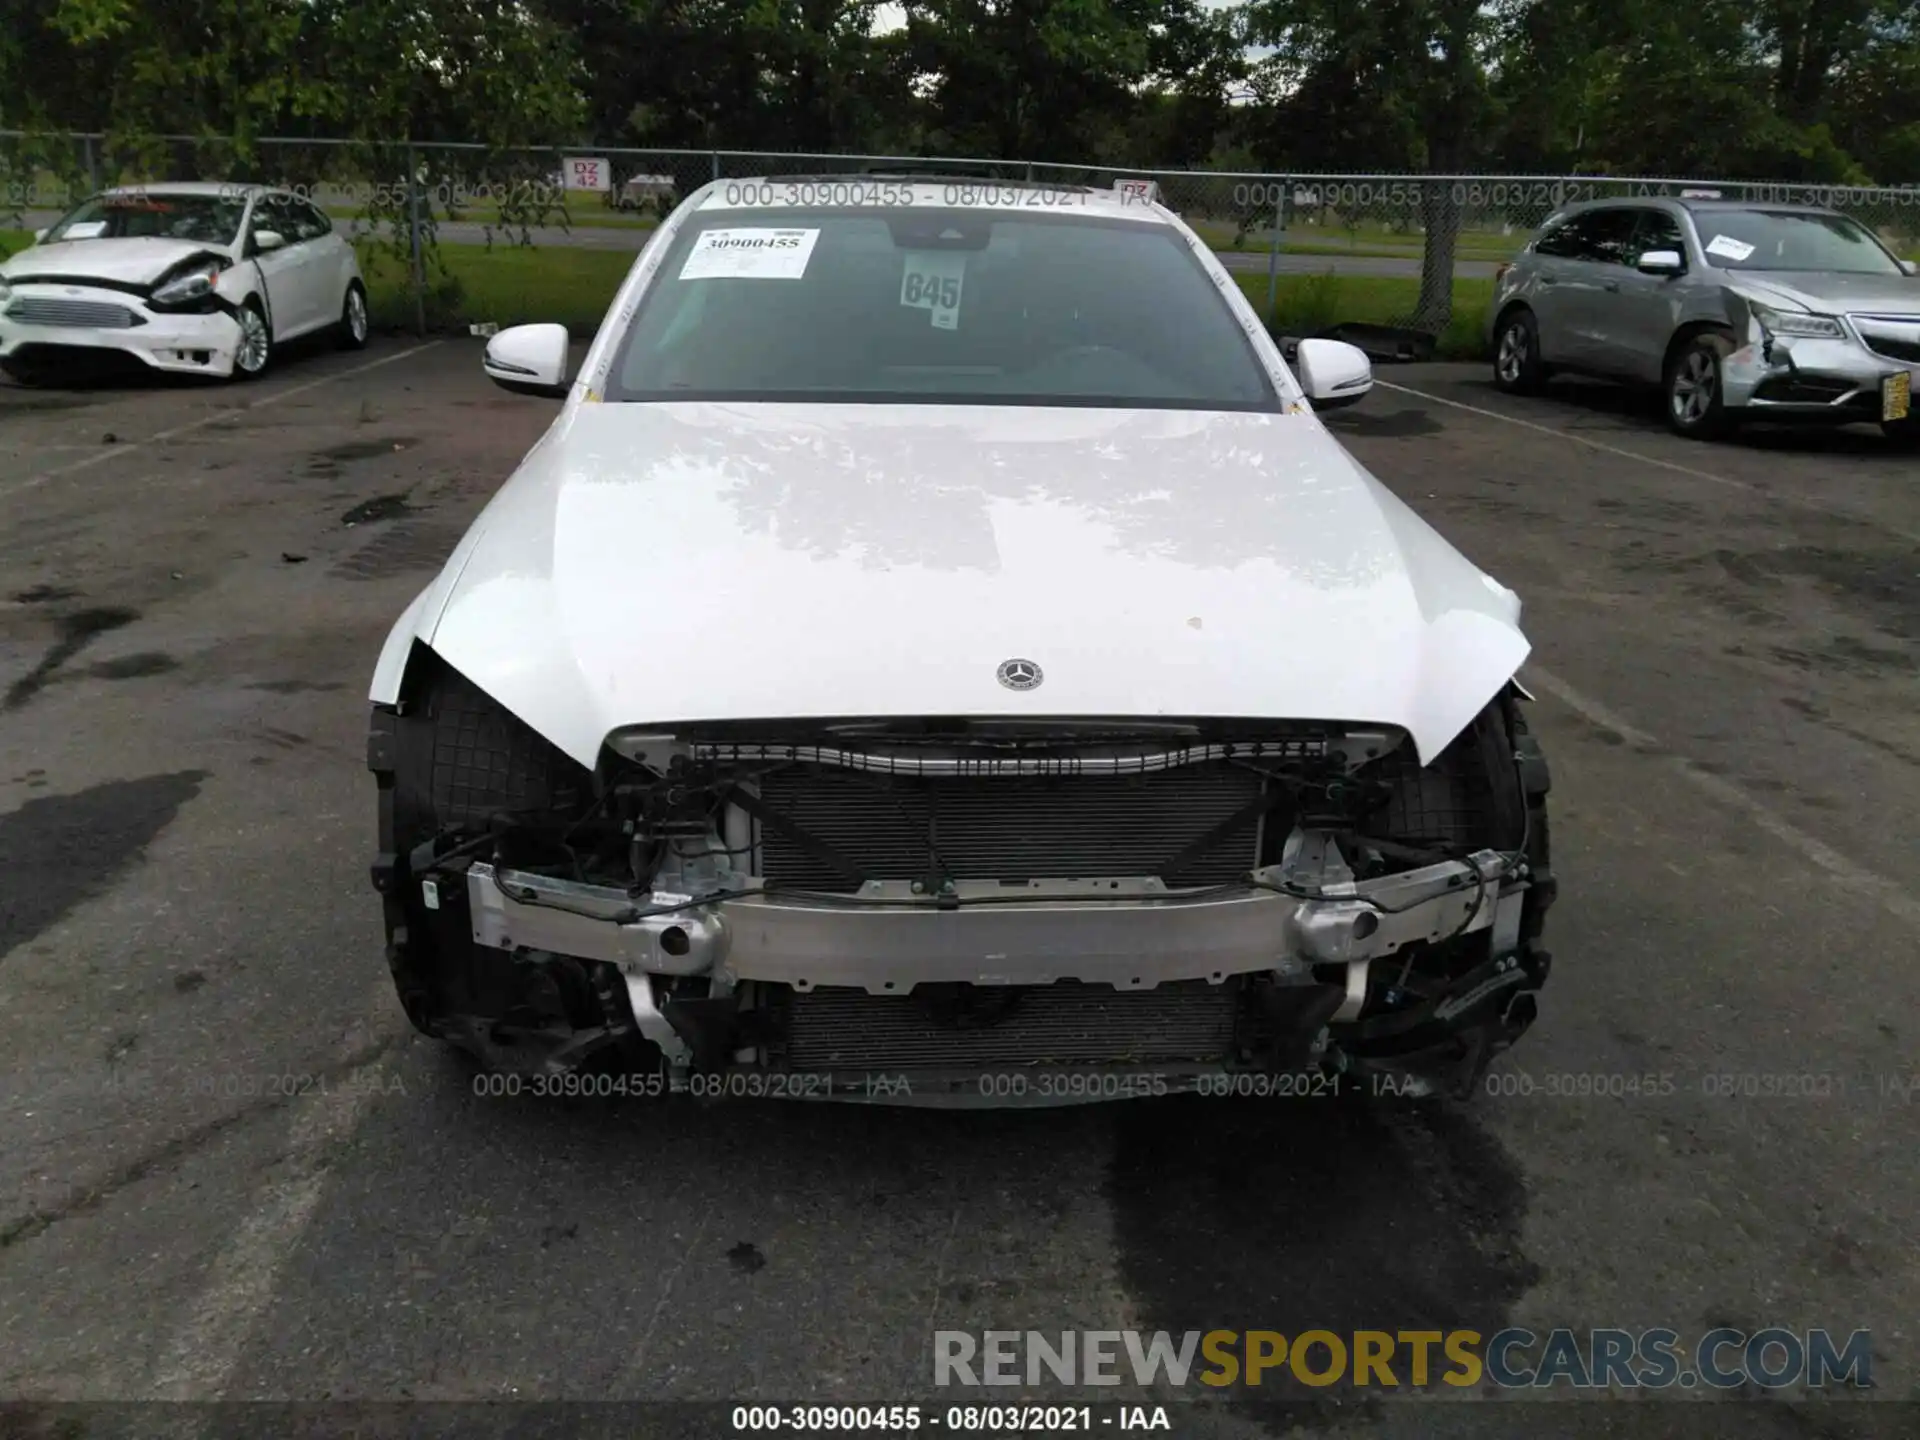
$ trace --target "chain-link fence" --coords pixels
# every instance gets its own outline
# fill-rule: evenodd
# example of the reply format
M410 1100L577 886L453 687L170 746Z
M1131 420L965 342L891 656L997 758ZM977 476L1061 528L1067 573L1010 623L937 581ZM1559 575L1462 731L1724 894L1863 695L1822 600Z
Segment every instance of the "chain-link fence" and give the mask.
M274 183L320 203L359 244L382 318L421 329L470 320L507 323L552 313L586 327L594 322L647 233L679 200L713 179L936 170L1004 180L1110 187L1122 178L1152 179L1164 201L1203 236L1282 333L1301 335L1353 324L1400 328L1437 338L1444 351L1474 348L1494 274L1557 207L1578 200L1716 191L1727 198L1762 203L1811 203L1843 210L1874 229L1903 257L1920 257L1920 185L1853 187L1667 178L1277 174L1126 169L958 158L637 149L595 146L502 149L470 144L261 138L245 145L226 140L0 132L0 231L38 229L89 192L105 186L190 180ZM0 235L0 246L16 247L28 237ZM568 253L531 259L526 248Z

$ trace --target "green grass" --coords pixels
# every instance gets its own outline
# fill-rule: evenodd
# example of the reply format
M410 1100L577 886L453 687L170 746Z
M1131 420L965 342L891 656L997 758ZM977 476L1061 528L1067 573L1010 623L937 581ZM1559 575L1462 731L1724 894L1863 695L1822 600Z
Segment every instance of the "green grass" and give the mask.
M593 334L634 258L622 253L557 248L443 245L439 252L446 273L429 270L428 322L437 329L486 321L501 325L540 321L564 323L580 339ZM1279 277L1275 312L1266 318L1275 335L1309 335L1342 322L1405 324L1415 308L1420 287L1416 279L1315 275ZM370 307L377 324L406 329L413 324L413 304L405 265L388 254L363 251L362 262L369 284ZM1483 353L1481 330L1492 292L1490 280L1456 280L1452 323L1440 340L1437 353L1448 358L1479 358ZM1261 275L1242 275L1235 277L1257 312L1266 315L1268 279Z
M1383 230L1349 231L1301 226L1287 230L1280 249L1283 254L1418 259L1422 253L1423 237L1417 234L1399 234ZM1260 227L1240 237L1232 223L1189 220L1190 226L1212 249L1243 253L1265 253L1271 246L1270 231ZM1512 259L1529 236L1502 237L1496 232L1462 232L1456 243L1455 261L1499 262Z
M581 205L553 211L542 217L540 224L557 226L564 222L569 228L652 230L660 222L655 218L625 214L594 205ZM440 224L499 224L499 206L488 201L462 207L456 215L441 207L436 208L435 217ZM366 221L367 213L364 207L327 207L326 213L335 220L349 223Z
M1273 312L1268 314L1268 278L1242 274L1235 277L1251 304L1265 319L1274 335L1308 336L1345 322L1407 326L1419 299L1419 281L1413 278L1324 275L1278 277ZM1486 354L1482 331L1494 288L1491 279L1458 279L1454 282L1451 324L1439 338L1435 354L1444 359L1480 359Z
M431 329L460 328L477 321L502 325L545 321L563 323L580 339L592 335L635 258L624 252L548 247L441 245L438 254L443 269L429 265L426 317ZM1415 308L1420 287L1414 278L1319 275L1280 275L1273 314L1267 315L1268 279L1262 274L1239 274L1234 278L1275 335L1309 335L1342 322L1404 324ZM415 312L406 263L383 248L363 244L360 249L374 324L386 329L411 329ZM1491 280L1456 280L1452 322L1437 347L1442 358L1483 358L1482 325L1492 292ZM31 232L0 229L0 253L11 253L27 244Z
M439 266L427 264L426 319L433 329L488 321L502 326L541 321L563 323L581 339L592 334L633 263L633 253L557 247L439 245ZM414 304L406 263L385 249L362 245L360 259L368 286L370 314L375 324L408 329L414 323Z

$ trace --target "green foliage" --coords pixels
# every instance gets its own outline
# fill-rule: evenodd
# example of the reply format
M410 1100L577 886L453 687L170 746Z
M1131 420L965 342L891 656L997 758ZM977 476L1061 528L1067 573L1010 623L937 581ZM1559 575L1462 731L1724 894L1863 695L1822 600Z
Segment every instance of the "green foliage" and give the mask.
M485 182L493 194L474 212L510 242L567 217L546 182L560 155L537 145L889 153L1165 168L1221 164L1273 172L1568 173L1911 184L1920 179L1920 13L1912 0L1244 0L1222 7L1202 0L843 0L0 0L0 127L107 133L97 146L46 138L0 144L1 221L30 182L74 185L158 173L378 184L366 208L396 263L413 264L406 222L416 204L429 229L422 267L432 285L448 276L431 242L434 222L467 214L459 194ZM1425 186L1417 211L1425 267L1413 313L1438 332L1454 315L1453 250L1460 221L1448 186ZM1272 207L1213 198L1206 213L1240 246L1272 223ZM342 136L354 145L299 152L256 142L281 135ZM407 141L470 141L474 150L411 150ZM205 137L189 146L158 140L161 133Z
M1910 184L1920 171L1920 22L1912 0L1246 0L1224 7L1192 0L663 0L0 0L0 122L13 127L218 136L244 166L262 134L342 135L374 142L463 139L497 147L591 139L607 145L819 151L884 151L1178 167L1236 151L1261 168L1295 171L1561 171Z

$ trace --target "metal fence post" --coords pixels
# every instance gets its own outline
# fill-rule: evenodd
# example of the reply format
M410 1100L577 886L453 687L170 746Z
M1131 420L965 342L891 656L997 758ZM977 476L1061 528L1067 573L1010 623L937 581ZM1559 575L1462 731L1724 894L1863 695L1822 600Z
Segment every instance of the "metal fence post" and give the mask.
M424 274L419 209L419 181L416 154L413 144L409 141L406 147L409 243L410 249L410 268L416 335L424 337L426 332L424 305Z
M1278 260L1282 245L1284 208L1287 186L1285 179L1281 178L1271 182L1274 187L1274 213L1270 238L1269 281L1266 319L1270 328L1274 322L1277 306Z
M95 193L100 189L95 151L92 134L83 135L83 152L88 194Z
M718 151L713 151L711 157L712 171L711 180L718 181L721 177L721 164Z

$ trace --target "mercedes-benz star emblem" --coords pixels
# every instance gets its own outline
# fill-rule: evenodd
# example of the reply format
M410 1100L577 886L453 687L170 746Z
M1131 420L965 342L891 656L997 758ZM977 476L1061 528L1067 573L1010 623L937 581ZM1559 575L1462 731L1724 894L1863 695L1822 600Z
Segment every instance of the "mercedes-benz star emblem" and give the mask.
M1037 688L1044 678L1041 669L1033 660L1014 658L1002 662L997 670L997 678L1002 685L1015 691L1027 691Z

